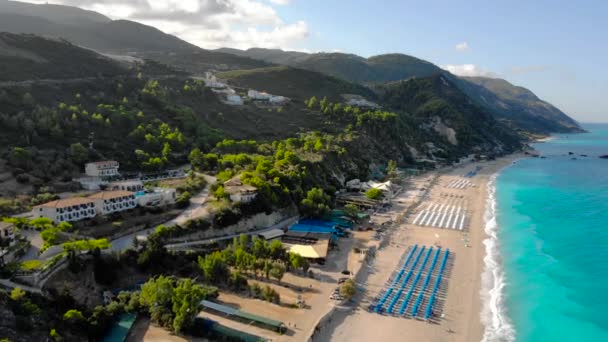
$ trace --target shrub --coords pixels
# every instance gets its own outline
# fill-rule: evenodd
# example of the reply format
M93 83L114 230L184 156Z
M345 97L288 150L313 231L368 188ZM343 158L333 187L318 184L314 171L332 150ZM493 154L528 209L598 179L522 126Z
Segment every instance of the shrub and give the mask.
M351 299L356 293L356 287L354 281L351 279L347 279L340 287L340 293L343 297L347 299Z
M381 199L383 196L383 194L381 190L374 188L373 188L366 191L365 195L368 199L375 200Z
M185 208L189 206L191 197L192 197L190 193L187 191L186 191L182 193L176 198L176 206L179 208Z

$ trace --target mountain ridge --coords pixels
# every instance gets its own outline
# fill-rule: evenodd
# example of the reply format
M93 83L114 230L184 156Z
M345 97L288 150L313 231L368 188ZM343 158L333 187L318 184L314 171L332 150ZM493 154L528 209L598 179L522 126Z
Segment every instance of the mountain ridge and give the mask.
M382 54L366 58L352 54L336 53L308 53L256 48L247 50L225 49L220 50L244 57L248 57L310 70L323 73L352 82L375 86L408 79L431 77L441 74L454 81L457 86L479 105L487 110L516 130L545 135L551 133L584 132L577 122L556 107L540 99L529 89L513 85L505 80L497 78L477 77L473 78L456 76L427 61L408 55L397 53Z
M208 70L219 71L264 68L279 64L322 73L336 78L371 87L405 79L430 77L439 74L456 80L455 84L476 102L499 119L504 121L514 129L519 131L545 135L554 132L583 132L576 122L554 106L537 98L532 92L519 89L509 84L498 86L496 82L481 81L473 79L459 78L431 63L415 57L398 53L383 54L365 58L357 55L336 52L311 54L303 52L256 48L245 50L232 49L206 50L149 26L126 20L113 20L96 13L66 6L60 7L26 4L13 1L0 0L0 31L35 34L66 39L72 43L105 53L133 55L142 58L147 58L199 76ZM57 13L59 8L69 12L67 25ZM30 16L32 7L39 16Z

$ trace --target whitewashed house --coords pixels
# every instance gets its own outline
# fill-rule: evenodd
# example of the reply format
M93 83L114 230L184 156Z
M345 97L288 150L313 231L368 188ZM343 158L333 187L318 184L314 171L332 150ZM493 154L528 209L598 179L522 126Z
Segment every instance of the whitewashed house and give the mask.
M89 218L96 217L96 212L95 203L92 199L81 197L72 197L74 198L62 199L49 202L34 207L32 211L34 218L46 217L56 223L77 221Z
M13 241L15 236L14 233L14 225L11 223L0 221L0 240L5 241Z
M271 96L271 95L265 92L260 92L256 90L251 89L249 90L248 91L248 97L253 100L269 100Z
M244 103L244 102L241 96L234 94L230 94L232 95L227 95L226 99L226 103L230 105L243 105Z
M286 102L289 101L289 98L282 96L277 96L273 95L269 98L269 102L275 104L281 104Z
M137 205L134 192L117 190L115 191L103 191L89 196L88 198L94 201L97 213L104 215L123 211L135 208Z
M206 86L210 88L215 88L219 89L226 88L227 84L218 81L215 75L214 75L210 72L206 72L204 81Z
M224 191L230 196L230 200L234 202L249 202L253 200L257 195L257 188L242 182L239 176L236 176L229 180L224 183Z
M87 176L92 177L104 177L115 176L119 175L118 168L119 170L119 163L116 161L99 161L97 162L87 163L85 166L85 172Z

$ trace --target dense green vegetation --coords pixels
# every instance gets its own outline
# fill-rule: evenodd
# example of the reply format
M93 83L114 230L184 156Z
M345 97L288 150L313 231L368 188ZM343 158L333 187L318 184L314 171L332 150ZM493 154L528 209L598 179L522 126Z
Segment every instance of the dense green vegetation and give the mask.
M282 66L255 69L239 70L220 73L218 77L225 79L236 86L266 91L272 94L286 96L295 100L303 100L313 96L321 97L326 96L334 101L338 101L342 100L341 94L357 94L372 99L376 97L374 93L369 89L363 86L351 83L313 71Z
M471 151L476 148L490 152L500 154L518 148L520 144L520 137L514 132L495 120L492 115L476 105L445 76L437 75L438 76L422 79L414 79L385 86L383 100L392 108L398 111L410 113L414 119L420 122L427 122L440 120L444 125L453 129L456 133L457 144L450 143L449 152L457 152ZM444 141L449 140L444 136Z

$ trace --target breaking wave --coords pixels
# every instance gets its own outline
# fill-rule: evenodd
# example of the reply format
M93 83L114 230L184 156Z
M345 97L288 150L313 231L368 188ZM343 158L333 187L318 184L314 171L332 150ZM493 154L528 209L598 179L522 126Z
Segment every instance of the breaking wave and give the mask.
M481 295L482 303L481 320L484 325L485 329L482 342L510 342L515 341L515 329L507 316L505 304L504 289L506 284L505 275L501 265L500 249L498 237L498 226L496 216L496 183L497 173L491 177L487 187L488 191L488 197L484 217L485 226L484 228L487 238L483 241L486 253L484 259L484 270L482 274Z

